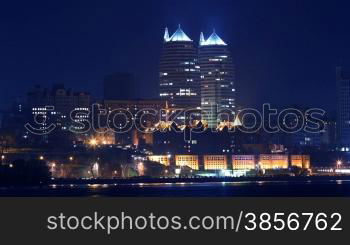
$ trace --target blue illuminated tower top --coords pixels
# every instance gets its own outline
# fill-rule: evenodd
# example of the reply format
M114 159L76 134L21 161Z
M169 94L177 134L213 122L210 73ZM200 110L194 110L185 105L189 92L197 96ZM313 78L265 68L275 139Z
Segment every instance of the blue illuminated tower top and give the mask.
M164 40L166 42L171 42L184 41L188 41L188 42L192 41L184 32L181 28L180 24L178 27L178 28L172 36L170 38L169 35L168 28L165 29Z
M227 44L216 34L215 29L214 29L212 34L211 34L207 40L204 39L204 37L203 33L201 33L200 38L200 46L218 45L226 46Z

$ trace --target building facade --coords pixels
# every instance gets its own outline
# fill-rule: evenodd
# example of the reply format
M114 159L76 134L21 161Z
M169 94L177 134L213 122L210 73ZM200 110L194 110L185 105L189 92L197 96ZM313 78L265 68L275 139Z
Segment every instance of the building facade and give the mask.
M337 92L337 131L338 143L341 147L348 148L350 147L350 76L345 78L341 67L337 67L336 70Z
M186 166L190 167L190 168L195 170L199 170L199 162L198 155L176 155L175 158L175 162L176 166L181 166L179 167Z
M287 169L289 166L288 155L282 154L260 154L259 160L259 164L262 169Z
M179 26L173 35L169 37L168 29L165 30L163 48L160 61L160 70L159 79L160 83L159 85L160 97L168 102L170 108L198 108L200 105L200 94L199 69L197 55L197 49L194 43L183 31Z
M152 161L157 162L166 166L169 166L170 164L170 160L171 156L165 155L152 155L147 157L149 161Z
M51 90L37 86L33 90L27 94L27 109L33 117L39 115L45 119L45 123L41 126L46 127L46 124L53 123L59 128L64 130L68 130L70 126L74 125L75 128L76 126L75 122L88 119L89 108L90 109L91 98L90 94L83 92L74 92L70 89L66 89L63 84L55 84ZM71 121L70 117L71 111L75 111L84 112L80 116Z
M226 170L227 168L227 156L225 155L204 155L203 157L204 169L207 170Z
M233 155L232 158L232 165L234 170L248 170L255 169L256 165L255 160L255 155Z
M291 166L293 166L305 169L309 169L310 167L310 156L308 155L291 155Z
M199 62L200 68L201 90L201 107L204 118L206 118L209 128L215 128L221 120L219 117L220 112L226 112L229 117L223 119L233 121L234 115L235 107L234 67L233 65L232 58L228 49L228 46L214 31L206 41L204 38L203 33L201 33L199 45Z

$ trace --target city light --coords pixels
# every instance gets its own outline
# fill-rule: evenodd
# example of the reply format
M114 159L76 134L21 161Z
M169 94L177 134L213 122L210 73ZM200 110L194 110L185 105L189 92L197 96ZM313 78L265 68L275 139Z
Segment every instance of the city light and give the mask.
M280 179L295 176L302 176L302 180L324 175L333 178L336 173L350 175L350 146L348 120L344 120L340 117L320 117L322 131L311 134L307 130L306 123L298 125L299 120L307 123L312 110L302 100L296 108L287 108L280 112L284 104L278 105L279 110L270 108L268 101L263 104L263 111L247 107L237 99L250 94L257 87L246 85L240 90L236 89L236 62L235 56L230 53L230 44L226 42L214 31L208 36L197 30L199 40L193 41L180 27L171 34L167 28L164 34L164 42L155 44L158 48L163 45L158 67L151 67L153 75L158 76L159 93L157 98L149 99L151 90L145 86L144 97L138 98L133 96L133 74L118 72L109 76L100 85L104 92L103 98L94 98L92 91L74 91L59 84L50 87L37 87L27 92L23 113L16 114L17 110L1 113L0 156L0 185L4 179L1 174L7 171L14 176L13 181L23 176L14 174L24 172L29 175L33 173L38 174L37 166L44 166L45 178L56 177L55 182L84 184L87 178L89 184L100 183L113 179L113 184L129 179L132 184L144 179L153 184L165 182L177 183L182 178L194 178L193 182L217 182L217 179L200 179L209 177L230 178L244 176L255 181L267 177L268 181L272 178ZM341 104L335 113L347 115L350 110L348 93L344 93L350 88L350 77L343 76L340 66L336 71L337 75L333 80L345 87L337 89ZM30 127L13 128L18 124L6 125L16 121L18 116L18 122L29 122ZM277 126L278 135L269 134L266 126ZM34 125L33 116L48 120L41 125ZM261 83L265 89L262 94L268 92L270 84ZM288 85L280 87L288 95ZM51 135L50 123L57 127ZM23 167L22 162L28 162L28 169ZM313 93L300 90L305 96ZM129 55L138 57L138 53L134 51ZM43 130L42 135L36 135L38 129ZM120 84L126 85L118 91ZM39 127L35 130L29 130L35 126ZM281 95L272 93L277 98ZM29 138L25 142L22 137Z
M137 169L140 176L144 175L145 173L145 167L143 162L139 162L137 165Z
M175 170L175 174L179 175L181 172L181 168L176 168Z
M97 162L93 164L93 170L97 172L99 171L99 164Z
M95 147L98 143L96 139L92 138L91 140L90 138L89 145Z

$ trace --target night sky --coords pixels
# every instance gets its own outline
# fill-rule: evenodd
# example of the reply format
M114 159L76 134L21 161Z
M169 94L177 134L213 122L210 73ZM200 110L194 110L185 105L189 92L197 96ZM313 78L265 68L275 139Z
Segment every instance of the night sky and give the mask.
M237 71L236 84L239 105L260 107L261 103L268 102L278 106L286 106L292 104L302 104L321 107L330 110L335 110L335 66L342 65L350 72L350 20L349 15L350 1L280 0L261 0L163 1L150 0L144 1L75 1L71 0L33 1L13 1L1 1L0 8L0 56L1 108L7 107L15 97L23 94L35 84L49 86L54 83L63 83L76 90L90 92L97 97L101 97L103 76L117 71L134 73L139 85L138 97L156 98L158 93L158 67L164 29L167 25L171 34L180 23L183 30L194 40L198 42L200 30L204 32L207 38L213 28L224 41L229 44Z

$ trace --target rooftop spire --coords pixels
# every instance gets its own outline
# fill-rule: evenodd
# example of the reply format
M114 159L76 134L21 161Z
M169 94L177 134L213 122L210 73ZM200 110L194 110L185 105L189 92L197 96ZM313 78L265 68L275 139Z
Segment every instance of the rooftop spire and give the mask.
M207 40L203 42L200 42L200 44L201 46L206 45L221 45L225 46L227 45L216 33L214 28L213 31L213 32Z
M168 41L192 41L183 31L181 28L181 26L179 23L178 28L175 32L171 37L166 40Z
M204 45L205 41L203 32L200 33L200 38L199 45Z
M169 39L169 34L167 26L165 29L164 37L164 41L168 41Z

